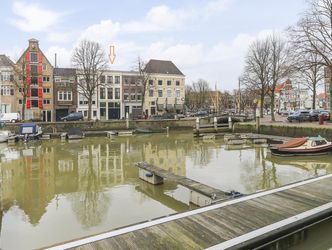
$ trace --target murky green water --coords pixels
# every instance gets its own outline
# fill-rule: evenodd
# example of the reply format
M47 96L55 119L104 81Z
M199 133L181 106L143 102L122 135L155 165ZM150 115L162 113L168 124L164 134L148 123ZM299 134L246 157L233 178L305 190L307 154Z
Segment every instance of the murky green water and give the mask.
M57 140L35 142L9 147L5 144L0 144L1 204L0 223L1 249L28 249L45 246L114 229L158 217L196 208L189 204L189 191L175 183L167 182L159 186L151 186L138 178L138 169L134 166L136 162L146 161L173 172L225 191L235 190L248 194L259 190L272 188L311 177L332 172L332 157L279 159L268 156L265 147L232 148L224 145L222 140L208 141L193 140L191 133L174 133L167 136L166 134L158 135L106 138L87 138L83 140L68 142Z

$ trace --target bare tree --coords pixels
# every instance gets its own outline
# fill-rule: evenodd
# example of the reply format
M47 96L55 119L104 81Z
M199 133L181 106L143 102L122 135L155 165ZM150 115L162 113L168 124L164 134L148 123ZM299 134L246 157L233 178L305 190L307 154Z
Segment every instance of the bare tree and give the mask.
M79 44L79 46L75 48L74 53L72 57L72 61L73 65L77 68L78 82L78 92L86 98L88 102L88 120L91 120L91 114L93 97L97 94L97 91L100 85L102 85L100 78L107 67L107 61L105 53L100 44L92 41L84 40Z
M293 51L297 54L296 59L297 57L297 62L295 66L297 74L295 76L303 85L309 88L311 92L313 97L312 102L312 109L316 109L316 104L317 88L323 83L324 75L324 67L321 59L318 54L308 53L303 53L294 49Z
M303 15L296 25L288 29L291 36L297 47L301 49L305 53L310 53L318 55L322 60L320 63L325 66L332 72L332 63L331 59L332 51L332 0L311 0L309 3L309 8ZM330 99L329 101L331 109L332 105L332 74L331 76L329 89L329 93Z
M141 101L142 111L142 115L145 113L144 106L147 88L148 83L151 74L147 72L146 67L147 66L146 62L143 61L141 57L138 57L137 59L137 63L135 67L138 73L138 78L140 82L142 85L142 97Z
M261 40L257 40L252 43L249 47L248 54L247 52L245 63L245 69L243 74L241 78L241 82L250 89L254 89L259 92L260 108L260 117L263 117L264 98L269 90L269 76L270 76L269 72L270 68L269 69L270 52L271 54L269 39L263 39Z
M29 88L30 90L29 84L31 84L31 78L27 80L26 73L26 66L27 64L25 58L23 57L22 61L18 61L16 65L14 67L14 73L13 82L16 88L19 92L21 94L22 98L21 116L21 120L25 120L26 101L29 94Z
M275 107L275 91L276 87L280 80L284 79L286 77L291 73L293 69L292 62L290 54L290 48L287 42L283 40L280 36L273 34L268 39L270 51L269 56L270 54L269 63L269 72L270 76L268 77L270 81L269 84L269 91L266 93L270 96L271 120L275 122L275 115L274 111Z
M209 95L211 90L207 81L203 79L199 79L197 82L193 82L192 86L194 91L196 94L196 108L199 109L203 109L207 108L207 105L209 105L209 100L207 100L211 97Z

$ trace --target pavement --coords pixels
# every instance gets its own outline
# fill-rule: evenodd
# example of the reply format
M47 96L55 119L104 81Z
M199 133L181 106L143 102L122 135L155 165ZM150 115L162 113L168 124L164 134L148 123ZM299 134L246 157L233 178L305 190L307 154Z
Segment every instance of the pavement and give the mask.
M308 122L288 122L287 120L287 116L276 115L275 117L275 121L271 121L271 117L270 115L266 115L262 118L261 119L261 124L274 124L278 125L278 124L282 125L291 126L297 126L301 125L307 127L332 127L332 122L330 121L324 121L324 124L320 126L318 121Z

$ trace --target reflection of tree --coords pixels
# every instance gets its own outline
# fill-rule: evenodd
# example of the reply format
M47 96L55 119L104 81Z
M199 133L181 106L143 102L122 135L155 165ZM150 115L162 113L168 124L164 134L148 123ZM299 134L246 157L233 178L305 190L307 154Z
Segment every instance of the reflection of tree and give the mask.
M191 157L195 165L204 166L208 165L210 162L212 158L213 154L213 152L209 146L205 143L196 143L193 148L193 149L190 153L190 157Z
M94 163L94 159L98 157L93 151L93 145L88 145L88 153L87 157L84 157L83 161L87 161L87 166L81 171L80 175L80 186L81 192L73 194L72 199L73 204L72 207L75 212L78 219L84 226L89 227L95 226L101 223L107 214L108 209L110 201L109 197L103 192L102 193L100 174L100 167L97 160Z

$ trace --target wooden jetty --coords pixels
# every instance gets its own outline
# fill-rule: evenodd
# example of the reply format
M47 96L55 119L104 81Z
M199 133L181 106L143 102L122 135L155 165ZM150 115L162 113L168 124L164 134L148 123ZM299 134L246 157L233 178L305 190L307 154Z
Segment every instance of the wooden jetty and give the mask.
M220 190L182 176L176 175L168 171L147 163L145 162L141 162L136 164L139 169L139 178L140 178L154 185L158 184L162 184L164 179L170 180L175 182L189 189L190 191L190 202L198 206L204 206L212 204L216 202L230 198L230 195L226 192Z
M266 245L287 235L291 234L332 216L332 174L278 188L261 192L186 212L168 216L93 236L80 239L51 247L50 249L78 249L82 250L99 249L204 249L250 249Z

